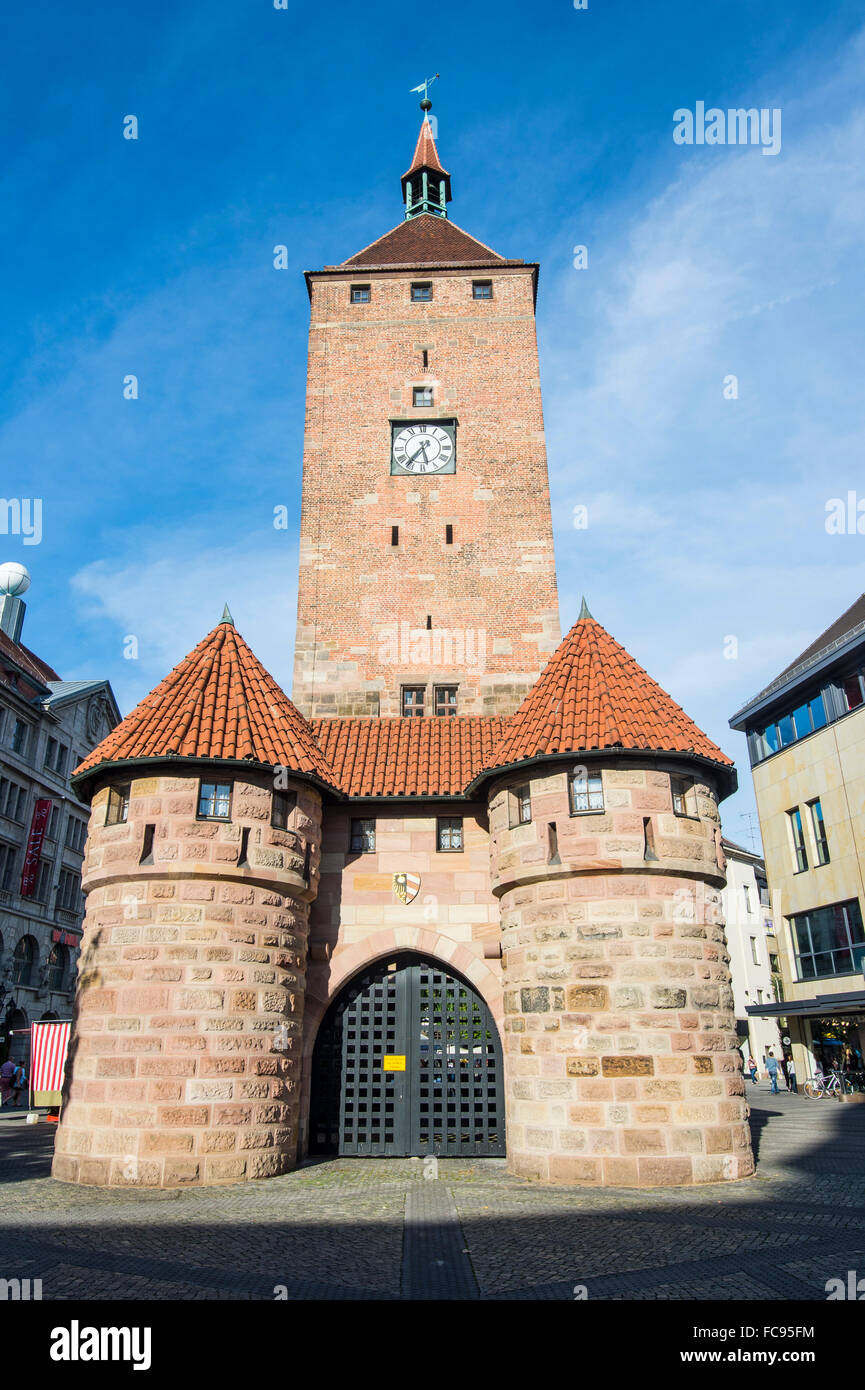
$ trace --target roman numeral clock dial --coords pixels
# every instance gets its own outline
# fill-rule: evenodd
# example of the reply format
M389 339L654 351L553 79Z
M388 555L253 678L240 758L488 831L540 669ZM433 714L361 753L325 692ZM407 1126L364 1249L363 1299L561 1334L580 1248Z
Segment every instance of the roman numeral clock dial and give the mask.
M417 475L431 473L455 473L455 423L451 421L432 422L392 423L391 473Z

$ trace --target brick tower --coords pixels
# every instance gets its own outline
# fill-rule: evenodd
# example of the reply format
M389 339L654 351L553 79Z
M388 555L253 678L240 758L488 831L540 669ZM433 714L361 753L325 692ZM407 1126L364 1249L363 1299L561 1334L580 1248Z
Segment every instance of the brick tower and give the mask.
M738 1178L753 1171L720 895L725 879L717 801L736 787L731 762L584 608L468 793L489 788L492 887L501 904L509 1159L512 1172L544 1180L619 1186L681 1185Z
M459 714L510 714L515 710L560 638L534 310L538 265L503 257L456 226L447 216L452 187L425 114L411 166L403 177L404 222L343 263L306 274L311 310L293 701L305 716L401 715L406 701L430 714L437 699L455 703Z
M79 793L92 799L83 881L87 903L71 1061L52 1173L60 1179L98 1185L178 1186L271 1176L293 1166L297 1153L300 1056L309 903L317 888L322 789L327 785L327 765L301 718L226 617L76 770Z

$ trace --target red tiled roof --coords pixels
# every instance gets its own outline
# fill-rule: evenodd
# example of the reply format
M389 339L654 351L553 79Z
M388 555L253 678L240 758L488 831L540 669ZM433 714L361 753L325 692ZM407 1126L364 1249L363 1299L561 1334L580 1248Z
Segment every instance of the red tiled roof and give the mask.
M12 641L6 633L0 631L0 652L14 662L23 670L43 684L61 679L57 672L23 645Z
M403 181L416 171L424 168L431 169L448 177L448 171L444 169L440 162L431 127L429 120L425 117L422 122L413 159L409 168L403 176Z
M487 768L502 767L535 757L609 749L691 753L732 769L732 762L693 722L675 702L598 622L588 616L580 618L569 632L514 715L507 722L507 730Z
M250 761L271 766L283 766L333 785L333 775L306 722L229 621L218 624L172 672L100 743L76 769L76 776L108 762L169 757Z
M343 791L349 796L459 796L470 781L482 770L504 732L507 720L483 715L422 718L393 717L375 718L350 717L311 720L312 730Z
M379 267L492 263L521 264L521 262L505 262L504 258L447 219L430 213L424 213L400 224L341 264L339 268L360 266Z

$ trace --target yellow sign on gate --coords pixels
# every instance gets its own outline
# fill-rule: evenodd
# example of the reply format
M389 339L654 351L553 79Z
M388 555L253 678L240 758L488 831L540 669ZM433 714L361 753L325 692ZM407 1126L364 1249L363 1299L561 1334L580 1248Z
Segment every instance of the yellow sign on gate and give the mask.
M384 1071L406 1071L406 1057L403 1055L384 1055L382 1061Z

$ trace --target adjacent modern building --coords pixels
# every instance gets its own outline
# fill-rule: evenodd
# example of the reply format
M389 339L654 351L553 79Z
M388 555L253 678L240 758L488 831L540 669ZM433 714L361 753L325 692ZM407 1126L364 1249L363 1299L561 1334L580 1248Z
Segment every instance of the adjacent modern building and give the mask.
M81 869L88 818L70 786L70 772L121 718L109 684L103 680L67 681L20 642L26 607L21 596L30 583L22 565L0 565L0 1007L2 1054L27 1062L29 1024L44 1018L71 1018L84 908L81 887Z
M860 1063L865 1049L865 1005L863 907L865 900L865 598L864 594L730 721L732 727L747 734L781 966L783 1000L761 1009L759 1004L748 1005L749 1017L784 1017L801 1077L837 1064L849 1048Z
M84 872L87 911L72 1060L53 1164L55 1177L87 1184L161 1186L245 1181L285 1172L307 1153L366 1155L506 1155L512 1172L546 1182L649 1186L733 1180L753 1171L721 908L724 871L719 805L737 784L731 761L583 606L561 641L534 313L538 266L495 252L449 220L451 185L425 118L403 187L404 220L362 252L307 276L311 305L296 656L290 700L225 615L220 623L78 767L73 782L91 814Z
M758 854L724 838L723 848L726 859L726 885L722 893L723 911L732 978L737 1030L744 1062L751 1054L760 1066L769 1048L778 1056L784 1051L776 1020L748 1014L749 1007L773 1003L782 998L779 958L764 862Z

